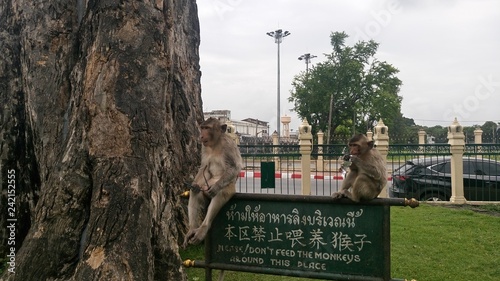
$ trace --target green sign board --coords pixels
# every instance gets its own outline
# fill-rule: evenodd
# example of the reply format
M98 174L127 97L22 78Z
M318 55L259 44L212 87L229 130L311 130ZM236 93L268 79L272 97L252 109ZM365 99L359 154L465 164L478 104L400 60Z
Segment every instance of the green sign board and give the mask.
M307 272L323 277L331 275L368 276L378 278L373 280L390 280L389 217L389 207L383 205L335 204L330 200L313 201L314 196L304 197L294 196L292 201L283 200L284 195L275 199L257 200L241 197L232 199L223 207L212 225L209 246L210 263L227 264L237 267L254 268L250 271L259 272Z

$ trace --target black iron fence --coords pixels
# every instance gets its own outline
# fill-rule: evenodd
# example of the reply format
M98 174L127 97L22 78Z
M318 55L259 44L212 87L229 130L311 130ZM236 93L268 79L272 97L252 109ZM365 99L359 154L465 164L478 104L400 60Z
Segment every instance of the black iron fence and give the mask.
M301 159L300 146L296 144L290 145L239 145L244 163L244 169L238 182L238 193L301 194L304 169L310 169L310 185L311 195L321 195L328 196L339 189L344 176L339 170L342 161L342 157L346 152L347 146L342 144L324 145L313 145L311 155L310 167L302 167ZM388 184L387 188L389 197L412 197L421 200L450 200L451 194L451 179L453 172L449 159L451 155L449 144L390 144L387 158ZM500 201L500 144L466 144L463 159L464 196L467 200L476 201ZM274 187L262 186L263 174L269 174L274 173L275 182ZM269 171L269 167L273 167L274 171ZM417 165L429 165L421 167ZM266 165L271 162L272 166Z

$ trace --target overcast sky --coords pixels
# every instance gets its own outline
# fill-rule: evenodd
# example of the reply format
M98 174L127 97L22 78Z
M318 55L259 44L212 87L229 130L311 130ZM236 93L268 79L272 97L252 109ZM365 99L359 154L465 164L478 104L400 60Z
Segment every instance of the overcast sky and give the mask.
M269 122L271 131L276 130L277 92L277 44L265 32L282 29L292 33L280 43L281 65L281 113L292 117L291 129L296 130L301 122L288 101L293 77L306 69L306 64L297 58L306 53L318 56L312 60L312 65L326 59L324 53L331 53L330 33L343 30L350 36L346 44L351 45L360 40L374 40L380 44L376 57L391 64L400 70L398 77L404 82L399 95L403 97L402 112L405 117L413 118L418 125L431 126L438 125L449 126L455 117L464 126L481 125L486 121L500 122L500 0L452 0L432 1L382 0L378 1L290 0L197 0L201 32L200 60L202 75L202 95L204 110L231 109L232 119L239 120L253 118Z

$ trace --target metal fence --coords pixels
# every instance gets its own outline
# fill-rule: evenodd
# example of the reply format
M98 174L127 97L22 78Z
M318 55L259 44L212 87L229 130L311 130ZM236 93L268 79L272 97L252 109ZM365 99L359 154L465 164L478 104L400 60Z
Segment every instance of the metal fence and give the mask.
M243 161L243 170L240 175L237 185L238 192L245 193L261 193L284 194L299 194L295 191L300 189L300 181L296 181L296 177L301 171L299 145L267 145L239 145L240 151ZM275 183L275 188L262 188L262 169L263 163L275 163L275 169L274 173Z
M301 155L299 149L299 145L239 145L244 164L244 169L240 175L237 185L238 192L247 193L258 193L285 194L296 195L301 194L301 182L302 176ZM310 169L311 173L311 195L330 195L338 189L343 178L339 172L339 168L342 162L340 159L345 154L346 145L314 145L311 155L312 160ZM275 187L271 188L263 187L262 183L263 179L262 163L274 162L275 172Z
M451 197L451 179L456 170L451 166L449 144L433 144L431 145L391 145L388 157L388 169L391 173L388 190L391 197L412 197L422 201L449 201ZM469 201L500 201L500 153L500 144L467 144L462 159L462 167L463 190L465 198Z
M296 195L301 194L301 184L302 174L300 145L239 145L244 163L244 169L241 173L237 185L238 192L248 193L292 194ZM309 167L311 176L311 194L328 196L339 189L344 175L338 171L342 162L341 158L347 151L346 145L335 144L333 145L313 145L311 156L311 166ZM390 144L387 157L388 183L387 190L391 190L394 181L402 179L393 179L394 172L407 163L419 159L430 158L437 163L445 163L450 156L450 146L446 144ZM463 177L466 197L488 201L500 201L500 163L491 167L488 175L472 174ZM435 181L421 181L420 185L426 187L442 184L424 194L419 200L449 200L450 195L449 188L451 184L451 171L442 170L440 175L434 175ZM500 144L466 144L463 158L481 162L485 159L500 162ZM262 185L262 163L274 163L275 188L269 188ZM387 195L392 195L389 191ZM471 187L472 182L475 186Z

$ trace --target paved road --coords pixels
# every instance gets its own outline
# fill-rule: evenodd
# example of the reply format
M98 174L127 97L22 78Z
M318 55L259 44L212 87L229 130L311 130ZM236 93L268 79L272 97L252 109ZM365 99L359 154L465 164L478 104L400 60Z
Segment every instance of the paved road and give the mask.
M275 188L261 188L261 178L239 178L237 182L237 192L246 193L258 193L281 194L291 194L298 195L302 194L301 187L301 179L289 178L275 179ZM337 191L341 184L342 180L337 180L311 179L311 195L331 195L332 193Z
M237 192L244 193L258 193L279 194L302 195L301 184L301 179L293 178L279 178L275 179L275 188L261 188L261 178L250 178L239 178L236 185ZM340 188L343 180L339 179L311 179L311 195L316 195L329 196ZM388 181L387 185L387 189L391 186L391 181Z

